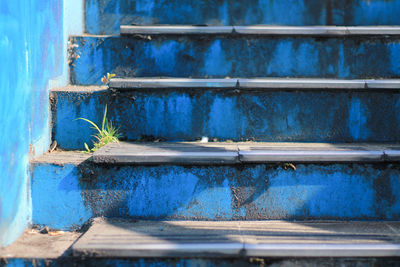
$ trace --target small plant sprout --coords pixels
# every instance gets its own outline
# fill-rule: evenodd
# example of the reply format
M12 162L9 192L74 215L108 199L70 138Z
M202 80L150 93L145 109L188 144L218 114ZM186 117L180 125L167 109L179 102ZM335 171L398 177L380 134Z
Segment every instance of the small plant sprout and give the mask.
M108 84L111 78L112 78L116 76L116 74L111 73L107 73L107 75L105 75L101 78L101 82L104 84Z
M94 147L90 149L86 142L84 144L87 153L95 152L96 151L109 143L119 143L119 137L120 139L121 135L119 132L119 128L115 127L112 123L112 121L107 119L107 104L105 107L102 123L101 128L98 126L93 122L85 118L78 118L75 120L83 120L87 122L92 125L91 128L96 130L98 132L92 136L96 139L96 142L92 142L94 143Z

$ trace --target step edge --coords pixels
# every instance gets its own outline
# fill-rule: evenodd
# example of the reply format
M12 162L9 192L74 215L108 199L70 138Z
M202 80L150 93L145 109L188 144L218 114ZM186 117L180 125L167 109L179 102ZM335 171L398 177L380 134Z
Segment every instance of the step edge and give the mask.
M112 78L109 83L109 88L120 89L143 89L147 88L151 89L174 88L229 88L256 89L262 88L269 89L278 89L282 88L293 89L393 89L400 89L400 79L384 79L380 80L368 79L353 79L349 80L343 79L305 78L215 78L211 79L207 78L157 78Z
M284 244L280 243L262 244L251 244L244 242L229 242L225 243L198 243L190 244L186 243L164 244L155 244L125 245L125 248L118 248L106 247L104 245L95 245L87 246L76 244L72 246L73 256L89 255L99 257L140 257L147 258L147 257L196 256L201 257L208 256L219 257L217 256L252 257L256 256L263 257L383 257L400 256L400 244L394 242L382 244L355 243L345 244L335 244L322 242L315 244Z
M381 162L385 161L385 155L383 150L369 151L360 150L340 151L316 150L308 151L310 150L290 150L286 151L278 150L264 150L262 151L240 151L239 154L241 162Z
M321 148L304 150L294 149L278 150L271 147L270 149L246 150L245 146L260 147L269 143L249 144L242 145L240 142L232 144L237 145L237 149L228 151L214 152L178 153L149 153L141 155L121 156L131 159L122 161L116 156L112 154L105 159L103 154L98 155L101 150L91 155L83 153L79 151L71 151L47 153L30 161L31 165L49 164L60 165L68 165L66 164L78 165L88 161L96 163L111 163L115 160L122 164L192 164L197 165L218 164L224 164L231 165L236 164L259 163L274 163L285 162L308 163L362 163L383 162L387 163L400 161L400 149L387 148L389 144L375 145L375 149L351 149L351 145L357 145L356 143L348 145L349 151L337 150L329 150ZM293 143L296 145L305 143ZM376 146L382 147L376 150Z
M340 145L343 150L338 150L314 147L306 149L308 144L303 144L305 148L298 147L295 149L289 147L267 148L265 143L257 144L248 144L247 146L257 147L260 149L254 150L246 149L246 145L236 144L237 148L226 151L181 151L177 150L173 151L163 148L167 151L143 151L141 148L129 147L132 143L127 142L124 150L124 142L115 148L115 144L110 144L95 152L92 157L93 163L136 164L191 164L195 165L202 164L234 164L257 163L299 162L302 163L327 163L331 162L352 163L381 162L392 162L400 160L400 150L392 148L388 148L388 145L376 145L370 148L366 145L360 149L356 149L350 145ZM212 148L220 148L225 149L222 143L220 146L216 145ZM152 147L158 148L153 142ZM138 144L142 147L146 144Z
M179 155L171 155L167 153L163 154L156 153L152 154L132 155L112 155L108 156L104 155L98 155L97 156L95 152L92 158L93 162L103 164L109 163L124 164L179 164L192 165L225 164L235 164L239 163L239 159L236 153L219 153L219 155L215 155L215 153L183 153Z
M172 78L114 78L110 80L109 85L110 88L120 89L139 88L203 88L232 88L237 86L238 79L232 78L219 78L210 79Z
M137 25L120 25L120 35L133 35L137 34L150 35L183 35L188 34L192 35L209 34L232 35L285 35L318 36L338 36L336 37L351 36L370 35L377 36L400 35L400 26L395 25L369 26L294 26L262 25L236 26L205 26L183 25L145 25L141 26Z
M120 35L133 35L137 34L152 35L172 34L173 35L196 34L221 34L225 35L228 34L232 34L234 30L234 26L204 26L182 25L146 25L142 26L120 25Z
M327 243L323 244L308 244L303 246L295 244L259 244L255 245L246 243L245 246L246 256L275 257L286 257L290 256L297 257L385 257L400 256L400 244L394 242L390 244L365 244L361 243L355 244L331 244Z

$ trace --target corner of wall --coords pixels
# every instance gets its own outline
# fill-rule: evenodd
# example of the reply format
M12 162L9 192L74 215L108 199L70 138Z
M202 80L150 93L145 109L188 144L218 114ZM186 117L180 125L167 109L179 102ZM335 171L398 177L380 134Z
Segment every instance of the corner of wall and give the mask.
M0 247L8 245L17 239L32 221L32 203L30 191L31 175L29 164L30 158L43 154L48 148L51 139L49 93L53 88L67 85L69 80L68 73L68 56L67 51L69 35L83 34L84 28L84 0L31 1L24 0L5 2L0 13L0 58L9 67L0 73L0 119L3 125L3 130L8 133L15 132L11 139L0 132L0 155L5 160L0 161Z

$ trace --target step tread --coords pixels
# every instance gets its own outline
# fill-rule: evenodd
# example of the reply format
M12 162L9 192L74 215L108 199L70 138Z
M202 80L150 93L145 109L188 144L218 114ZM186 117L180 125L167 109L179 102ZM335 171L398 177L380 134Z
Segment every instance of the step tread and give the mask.
M224 143L202 143L198 142L172 143L136 143L122 142L118 144L114 143L106 146L97 151L93 155L93 161L97 163L143 164L150 163L168 163L191 164L232 164L239 163L238 149L236 144Z
M120 25L120 34L145 34L149 35L158 34L172 34L176 35L191 34L220 34L224 35L231 34L241 34L245 35L249 34L264 35L307 35L330 36L343 36L366 35L400 35L400 26L286 26L264 25L238 26L205 26L183 25L147 25L143 26L135 25Z
M119 219L103 219L97 218L89 229L74 245L72 249L75 256L90 255L101 257L137 257L232 256L301 256L314 257L329 256L333 257L354 256L365 256L372 257L400 255L400 222L378 222L320 221L306 222L270 221L134 221Z
M237 78L215 79L203 79L181 78L112 78L109 83L109 87L117 89L162 88L230 88L257 89L261 88L270 89L288 88L295 89L400 89L400 79L384 79L380 80L370 79L359 79L355 80L341 79L297 78Z
M78 165L88 160L91 156L91 154L82 152L80 151L52 151L54 152L44 154L31 160L30 163L33 164L49 164L62 165L69 164Z
M254 142L242 143L203 143L199 142L155 143L139 143L122 142L109 144L95 152L92 158L95 163L135 164L234 164L252 162L264 163L275 162L372 162L395 161L399 160L400 149L400 145L392 144L337 144L315 143L258 143Z

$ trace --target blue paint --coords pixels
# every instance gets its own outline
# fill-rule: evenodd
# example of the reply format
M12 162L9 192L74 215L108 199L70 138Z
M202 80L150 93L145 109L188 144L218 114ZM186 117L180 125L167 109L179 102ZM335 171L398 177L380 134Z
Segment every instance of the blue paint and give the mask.
M228 133L233 133L237 132L236 126L240 119L240 115L235 107L238 105L236 104L237 98L221 98L217 97L211 101L212 103L208 113L208 117L209 119L207 123L208 124L208 128L207 132L202 132L207 136L222 136Z
M92 33L96 32L100 33L99 25L100 19L100 17L99 12L100 12L98 4L96 0L87 0L85 6L85 14L91 14L90 21L85 22L85 28L87 32L92 32ZM113 31L117 30L117 26L116 28L115 25L112 25L111 28Z
M247 220L270 219L329 219L398 220L400 212L399 182L397 178L400 174L398 167L388 164L383 165L365 164L298 164L296 171L273 165L244 165L237 168L233 166L138 166L105 167L87 164L83 168L71 165L59 166L44 163L34 164L34 174L32 196L34 200L33 211L34 222L58 228L65 229L81 224L92 216L121 217L144 219L184 219L231 220L238 219ZM53 192L48 192L49 182Z
M268 176L268 180L270 184L270 188L255 201L257 207L264 207L263 203L269 201L269 205L265 207L276 218L291 218L294 214L314 217L316 216L340 218L347 217L373 217L375 212L373 208L374 190L371 182L362 175L362 172L370 173L374 178L374 172L369 165L353 166L354 170L351 174L351 169L344 168L340 165L332 165L324 170L322 174L319 166L311 166L300 165L295 172L283 170L278 171L272 176ZM349 195L353 195L351 200L364 205L351 205L348 201ZM324 182L320 183L323 178Z
M232 62L226 59L224 52L224 50L221 46L221 40L215 40L215 41L211 43L204 56L204 73L207 73L211 75L223 76L227 75L227 74L231 69Z
M57 103L57 115L53 117L64 122L69 125L73 125L82 129L78 131L82 134L80 134L74 129L65 129L63 124L54 125L52 134L57 141L59 139L54 136L55 132L62 136L62 139L67 140L67 142L77 142L81 144L85 143L85 142L89 144L91 136L94 133L90 127L88 127L88 123L81 120L75 120L81 117L86 118L94 122L100 126L102 118L97 117L98 114L104 114L103 106L98 105L98 101L95 99L89 99L83 103L82 103L77 106L76 109L70 109L68 102L61 102ZM90 107L89 109L81 108L82 107ZM79 110L79 114L77 113Z
M393 45L389 47L390 51L391 64L391 68L396 71L399 71L400 69L400 48L393 44Z
M164 43L160 44L160 46L149 46L150 52L149 50L146 54L150 57L151 57L158 69L156 70L159 72L167 72L171 68L176 68L175 64L177 63L177 53L182 49L180 44L176 41L175 40L171 40Z
M145 135L164 138L168 141L195 140L204 136L221 140L231 139L237 141L249 139L277 142L287 141L318 142L400 142L400 115L399 111L400 93L391 91L346 92L321 90L305 91L272 91L235 93L231 90L219 91L189 88L184 90L144 90L127 93L121 93L120 97L114 98L105 90L93 93L54 92L56 103L54 116L53 135L61 147L68 149L84 149L83 144L91 142L93 131L84 121L73 121L80 116L101 124L104 106L108 105L109 116L120 128L125 139L136 140Z
M159 177L155 172L151 172L151 176L141 176L137 186L128 201L129 213L130 216L139 217L164 217L174 213L179 213L178 209L182 206L182 202L188 205L191 198L194 194L196 185L198 182L198 178L194 175L190 173L185 173L184 171L175 169L169 172L164 167L164 174Z
M353 137L354 138L362 141L369 138L366 132L361 132L363 131L361 130L366 128L366 116L363 110L362 104L359 99L352 99L350 105L350 110L349 114L351 114L351 115L349 119L349 127L350 133Z
M180 207L177 216L181 216L184 218L188 218L196 216L199 218L210 219L227 220L232 219L235 214L232 201L232 196L230 184L232 182L228 180L228 175L235 172L229 172L223 176L227 177L222 181L216 180L220 177L216 175L208 174L211 179L210 183L206 184L197 183L196 191L188 205ZM202 176L203 178L208 176Z
M398 17L393 15L400 12L400 6L399 2L395 1L372 1L364 0L358 2L358 7L354 9L352 18L351 19L354 23L355 26L361 24L365 25L366 21L368 21L369 25L399 25Z
M173 123L166 125L161 125L156 134L162 134L163 128L167 128L168 131L176 131L181 134L185 133L189 129L196 126L196 121L193 120L193 109L190 97L186 95L180 95L175 98L168 98L166 104L165 112L165 117L168 118L175 117L176 119L170 122ZM160 111L154 110L158 113Z
M363 0L348 1L344 0L302 0L298 1L288 0L271 1L267 0L238 0L234 2L227 0L215 1L211 0L194 2L186 0L169 1L165 0L139 0L135 1L125 0L116 0L112 1L102 0L86 0L85 20L87 32L91 34L119 34L119 25L140 24L180 24L239 25L267 24L278 25L294 25L298 26L307 25L399 25L400 2L396 0L377 0L373 1Z
M92 217L92 212L85 206L84 206L78 179L78 172L75 165L66 165L62 167L56 166L48 166L48 168L35 168L32 177L32 205L34 211L41 211L33 213L33 223L43 225L50 225L56 229L64 229L65 225L69 225L72 230L78 228L90 218ZM72 212L64 212L69 209ZM53 214L59 214L59 216L53 216Z
M69 36L67 35L78 35L83 33L85 28L84 23L84 0L69 0L63 2L64 10L64 18L69 18L64 20L64 39L67 40ZM62 49L65 54L67 51L67 43L64 43L65 47Z
M62 65L64 61L62 50L63 44L63 4L61 0L55 1L2 1L0 5L0 59L3 65L0 75L0 120L2 124L2 130L0 136L0 247L9 244L19 236L31 220L31 205L29 184L29 158L46 150L49 144L49 122L48 85L50 80L63 74Z
M153 36L152 40L130 37L85 37L73 37L71 41L80 46L76 49L81 58L75 59L70 67L72 84L91 85L101 83L101 77L108 72L114 73L121 77L210 77L303 77L355 79L360 78L400 78L399 58L400 39L395 37L391 38L358 37L348 38L285 37L259 36L241 36L231 37L211 36L204 38L193 36L171 36L161 37Z

